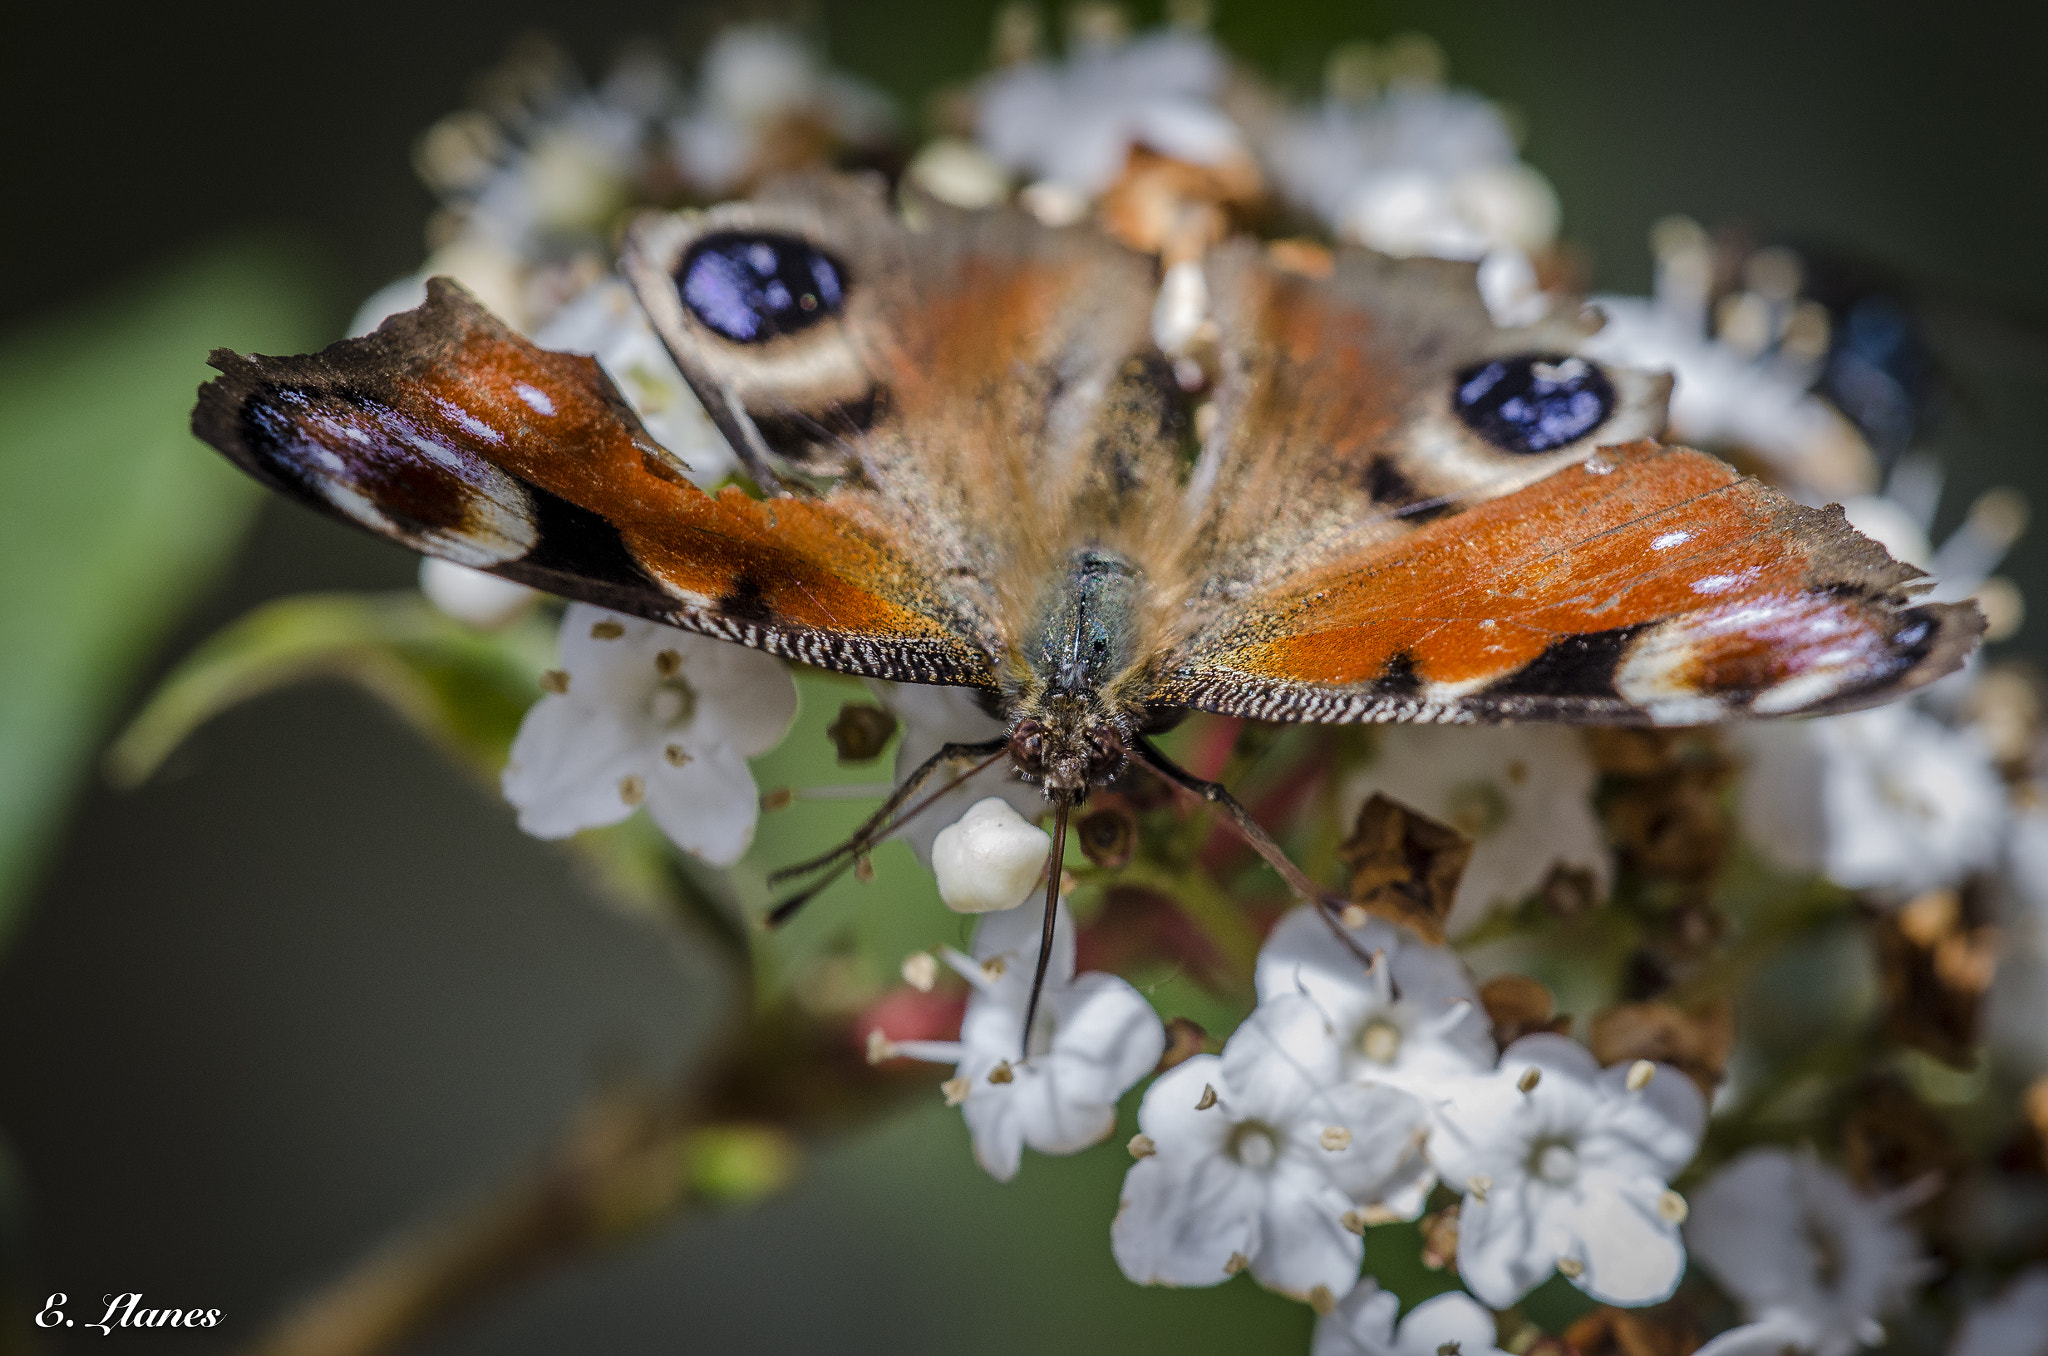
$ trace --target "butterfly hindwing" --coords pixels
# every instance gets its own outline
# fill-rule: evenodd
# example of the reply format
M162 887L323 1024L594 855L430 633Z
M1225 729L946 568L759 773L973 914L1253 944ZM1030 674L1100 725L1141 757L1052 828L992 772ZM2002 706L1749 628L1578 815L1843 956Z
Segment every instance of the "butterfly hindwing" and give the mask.
M688 481L675 457L650 438L594 359L542 350L516 334L448 280L435 279L421 309L390 318L376 333L299 358L242 357L222 349L212 357L224 375L201 389L194 432L254 474L303 501L419 550L547 590L839 670L901 680L989 686L987 654L961 638L962 623L929 580L887 541L828 505L789 499L761 502L732 489L711 496Z
M1176 655L1156 697L1162 702L1279 720L1555 721L1675 724L1853 708L1917 687L1957 667L1983 627L1974 606L1914 603L1914 572L1850 529L1838 508L1807 509L1701 453L1644 440L1599 451L1512 494L1479 502L1391 542L1371 542L1246 602L1235 622Z
M1310 276L1273 265L1254 243L1240 240L1213 251L1205 266L1221 356L1216 425L1189 480L1188 511L1193 523L1191 574L1205 580L1203 597L1229 605L1283 577L1354 553L1369 543L1393 541L1474 499L1509 493L1577 460L1596 445L1658 434L1663 427L1670 380L1578 359L1573 351L1593 326L1555 316L1517 330L1496 328L1479 294L1473 265L1429 259L1395 259L1348 247L1335 253L1328 276ZM1504 392L1534 370L1557 377L1547 405L1526 392L1512 411L1534 414L1513 440L1489 441L1478 429L1499 433ZM1458 416L1460 392L1473 396L1467 411L1493 411L1492 423Z

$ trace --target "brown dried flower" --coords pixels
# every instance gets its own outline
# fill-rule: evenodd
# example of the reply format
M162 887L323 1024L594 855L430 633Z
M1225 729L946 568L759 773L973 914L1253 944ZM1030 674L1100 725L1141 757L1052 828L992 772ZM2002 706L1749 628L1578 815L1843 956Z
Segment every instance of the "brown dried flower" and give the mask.
M1451 910L1457 886L1472 852L1472 843L1462 833L1376 792L1361 808L1351 837L1338 848L1338 856L1352 870L1348 897L1369 912L1406 926L1432 945L1445 942L1444 922Z

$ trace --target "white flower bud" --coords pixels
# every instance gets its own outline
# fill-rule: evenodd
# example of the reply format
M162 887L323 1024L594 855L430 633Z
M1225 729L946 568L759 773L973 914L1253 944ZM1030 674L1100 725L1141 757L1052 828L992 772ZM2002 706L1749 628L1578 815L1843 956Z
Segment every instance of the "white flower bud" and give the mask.
M941 831L933 842L932 863L941 897L950 908L963 913L993 913L1017 907L1031 895L1050 852L1050 835L1027 821L1004 800L992 796L973 805L956 823Z
M494 629L511 623L537 602L541 595L527 586L444 560L423 558L418 576L420 589L438 610L455 619L478 629Z

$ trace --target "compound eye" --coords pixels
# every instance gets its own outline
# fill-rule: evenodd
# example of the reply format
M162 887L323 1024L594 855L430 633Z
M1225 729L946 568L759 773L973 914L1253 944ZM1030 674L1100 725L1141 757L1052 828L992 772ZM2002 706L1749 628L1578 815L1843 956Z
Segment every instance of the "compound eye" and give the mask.
M1044 739L1042 726L1036 721L1027 720L1018 722L1009 735L1009 750L1013 761L1027 776L1041 776L1043 769Z
M1533 454L1551 451L1584 438L1607 420L1615 408L1616 396L1610 380L1592 363L1576 356L1534 354L1494 359L1459 371L1453 390L1453 411L1470 430L1497 448L1513 454Z
M1125 759L1125 750L1122 744L1114 735L1104 731L1096 731L1091 737L1090 775L1092 780L1099 782L1106 781L1120 769Z
M802 237L779 233L725 231L710 234L693 243L676 272L677 287L688 310L703 325L732 342L747 344L761 343L798 332L842 311L847 277L843 265Z

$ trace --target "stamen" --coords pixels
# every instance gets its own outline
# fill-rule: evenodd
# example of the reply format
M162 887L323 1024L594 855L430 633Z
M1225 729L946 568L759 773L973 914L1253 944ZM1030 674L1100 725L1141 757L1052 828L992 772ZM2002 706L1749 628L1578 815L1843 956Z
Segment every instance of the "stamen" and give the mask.
M664 759L672 766L680 768L692 761L691 755L679 744L671 743L664 747ZM779 791L771 791L762 797L762 806L764 810L783 808L793 798L786 788ZM782 798L780 802L771 806L770 801L780 794Z
M908 956L902 964L900 972L905 983L919 992L929 992L935 987L938 971L937 959L928 952L921 951Z
M1492 1185L1492 1178L1485 1174L1475 1174L1466 1181L1466 1191L1477 1201L1482 1204L1486 1203L1488 1194Z
M950 1107L958 1106L965 1101L970 1091L970 1081L962 1075L945 1081L940 1086L946 1105Z
M1649 1060L1639 1059L1630 1066L1625 1079L1625 1086L1629 1092L1638 1092L1649 1085L1656 1073L1656 1065Z
M1319 1317L1326 1317L1335 1311L1336 1299L1328 1285L1319 1284L1311 1288L1307 1297L1309 1305Z
M1351 1209L1343 1213L1339 1219L1340 1226L1348 1231L1361 1236L1369 1225L1364 1213L1357 1209Z
M1321 1132L1318 1142L1323 1149L1330 1152L1342 1152L1350 1146L1353 1136L1349 1129L1339 1126L1328 1126Z
M879 1027L870 1030L866 1042L866 1060L869 1065L874 1066L897 1057L898 1053L896 1046Z
M1158 1151L1155 1142L1147 1135L1140 1133L1133 1136L1127 1146L1129 1153L1134 1159L1141 1160L1155 1155Z
M664 649L655 655L654 666L658 675L664 678L673 677L681 668L683 661L682 655L674 649Z
M638 806L644 800L645 790L644 780L636 775L628 775L621 778L618 784L618 790L621 801L628 806Z
M1202 1094L1194 1109L1198 1111L1210 1109L1216 1105L1219 1099L1213 1085L1205 1084Z
M617 639L624 635L624 626L615 619L605 619L595 622L590 629L590 634L593 639L610 641Z
M1541 1079L1541 1072L1539 1068L1531 1066L1522 1074L1517 1083L1518 1090L1524 1094L1532 1093L1539 1084Z
M1656 1208L1660 1217L1673 1226L1683 1224L1689 1214L1689 1205L1683 1196L1674 1190L1666 1189L1660 1197Z
M991 1084L1004 1085L1014 1082L1015 1072L1009 1061L1005 1060L999 1062L988 1074L988 1080Z
M540 676L539 685L544 691L556 695L566 695L570 686L570 676L567 671L559 669L549 669Z
M1576 1279L1583 1275L1585 1267L1583 1263L1574 1258L1561 1256L1556 1260L1556 1270L1569 1279Z
M1234 1251L1227 1260L1224 1269L1224 1275L1229 1276L1234 1276L1247 1268L1250 1264L1250 1259L1243 1253Z

